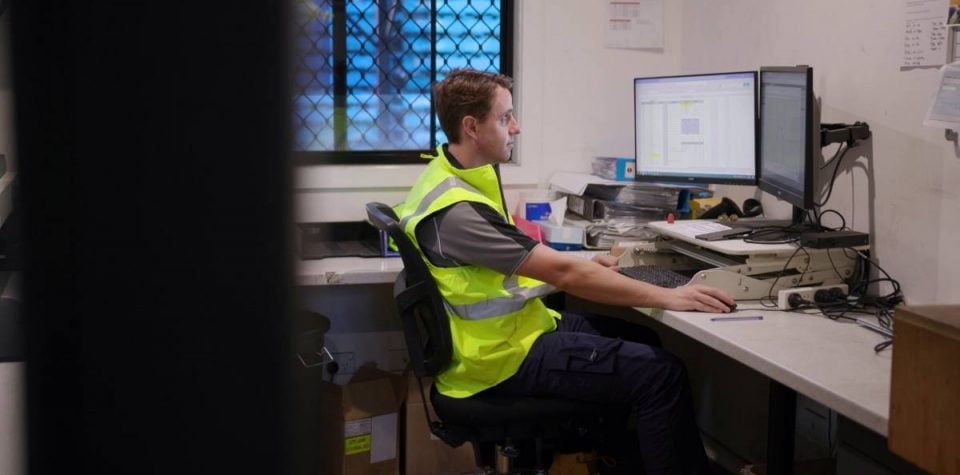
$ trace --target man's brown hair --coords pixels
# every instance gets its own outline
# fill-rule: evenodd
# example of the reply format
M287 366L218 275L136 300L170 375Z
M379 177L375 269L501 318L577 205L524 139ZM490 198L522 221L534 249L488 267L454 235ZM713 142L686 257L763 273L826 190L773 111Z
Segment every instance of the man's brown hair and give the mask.
M499 74L478 71L470 69L458 69L451 72L440 82L434 86L434 101L441 127L447 136L450 143L460 143L460 133L459 126L464 116L473 116L479 121L485 120L491 109L495 91L498 86L511 90L513 81L510 77Z

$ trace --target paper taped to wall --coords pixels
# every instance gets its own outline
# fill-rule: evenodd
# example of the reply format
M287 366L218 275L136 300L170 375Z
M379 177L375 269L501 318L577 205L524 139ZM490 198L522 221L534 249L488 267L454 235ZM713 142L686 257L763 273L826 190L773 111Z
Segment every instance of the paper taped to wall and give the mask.
M926 118L923 123L925 126L940 127L957 130L960 126L960 62L945 65L940 68L940 78L938 84L938 89L929 108Z

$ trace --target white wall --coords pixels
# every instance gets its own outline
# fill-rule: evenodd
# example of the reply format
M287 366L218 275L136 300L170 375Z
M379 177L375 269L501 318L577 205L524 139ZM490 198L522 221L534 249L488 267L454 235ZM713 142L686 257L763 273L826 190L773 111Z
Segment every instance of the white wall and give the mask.
M665 48L661 50L604 49L605 2L586 0L525 0L517 3L522 7L519 30L522 41L517 59L519 89L518 106L522 115L522 131L519 151L523 160L533 158L543 160L538 176L539 184L545 185L555 170L589 171L592 156L634 156L632 78L646 75L671 74L680 67L682 2L667 0L665 15Z
M853 160L862 154L853 170L841 173L828 207L840 210L855 229L872 232L874 257L901 283L909 304L960 303L960 293L954 289L960 281L960 253L957 236L960 231L960 155L944 137L944 131L920 125L936 86L937 72L932 69L900 71L903 27L903 2L861 0L789 2L785 0L725 0L721 9L714 1L684 0L682 72L690 72L745 68L752 69L764 65L810 64L814 69L815 92L822 99L822 122L868 121L873 132L872 148L852 150L845 160Z

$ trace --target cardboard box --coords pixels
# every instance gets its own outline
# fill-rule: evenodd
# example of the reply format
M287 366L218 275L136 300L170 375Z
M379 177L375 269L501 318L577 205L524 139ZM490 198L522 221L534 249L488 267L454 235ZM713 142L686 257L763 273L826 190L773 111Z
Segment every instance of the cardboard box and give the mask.
M552 463L549 469L549 475L595 475L599 474L597 456L595 452L580 452L578 453L565 454L559 453L554 455Z
M401 376L371 367L361 367L350 383L344 386L342 407L343 425L342 451L344 475L395 475L399 473L399 412L406 392L405 379Z
M407 383L408 391L405 412L406 431L405 442L405 473L410 475L429 474L437 475L470 474L475 473L475 460L472 445L468 442L456 448L450 447L430 432L424 413L424 405L415 376L411 374ZM429 388L432 381L425 377L423 381L424 394L429 398ZM428 401L427 406L433 419L435 415Z

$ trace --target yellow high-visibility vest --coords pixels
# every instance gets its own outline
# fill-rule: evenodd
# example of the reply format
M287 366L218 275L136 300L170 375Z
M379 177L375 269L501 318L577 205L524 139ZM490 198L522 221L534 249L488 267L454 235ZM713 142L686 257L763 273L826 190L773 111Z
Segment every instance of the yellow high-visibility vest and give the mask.
M509 222L514 223L503 202L498 176L492 165L460 170L449 163L441 145L403 203L396 208L403 230L414 242L437 284L448 314L453 345L452 363L436 379L437 391L447 396L457 398L468 397L493 386L514 375L534 342L541 334L555 330L559 314L545 306L540 299L556 289L538 280L515 275L507 276L488 268L471 265L455 267L433 266L416 243L415 229L421 220L456 203L467 201L482 203L497 211Z

